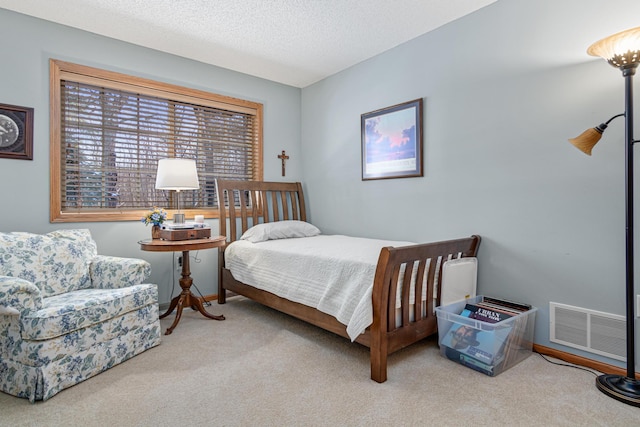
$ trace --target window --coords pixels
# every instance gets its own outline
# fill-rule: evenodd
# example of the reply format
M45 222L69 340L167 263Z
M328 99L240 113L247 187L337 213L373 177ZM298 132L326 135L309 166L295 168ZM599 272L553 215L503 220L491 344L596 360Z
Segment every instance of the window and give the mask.
M50 220L56 222L139 220L151 207L158 206L171 210L176 208L175 192L154 189L158 159L168 157L196 159L200 184L200 190L180 192L180 207L189 219L197 213L217 218L215 179L262 180L262 104L55 60L50 60L51 84L51 145L50 149L51 193Z

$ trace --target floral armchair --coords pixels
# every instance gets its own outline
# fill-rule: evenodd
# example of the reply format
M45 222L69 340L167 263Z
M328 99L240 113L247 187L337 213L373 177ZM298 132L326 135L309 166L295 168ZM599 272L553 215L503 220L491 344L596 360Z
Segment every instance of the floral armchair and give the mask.
M19 232L0 233L0 390L31 401L46 400L62 390L100 373L160 343L157 285L141 283L150 275L150 265L144 260L97 255L97 247L88 230L61 230L42 235Z

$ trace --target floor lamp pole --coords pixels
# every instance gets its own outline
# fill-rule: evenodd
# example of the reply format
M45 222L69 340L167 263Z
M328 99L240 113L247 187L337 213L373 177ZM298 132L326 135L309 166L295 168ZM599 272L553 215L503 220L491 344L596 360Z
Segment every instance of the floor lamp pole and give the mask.
M640 406L640 381L635 378L635 330L634 325L635 321L634 308L634 217L633 152L634 141L633 136L633 98L632 79L635 73L636 67L622 68L625 81L625 150L626 162L625 167L626 189L625 202L626 208L626 335L627 369L626 376L608 374L597 376L596 385L599 390L613 398L631 405Z
M626 227L626 250L627 254L626 281L626 307L627 329L626 341L627 345L627 377L631 378L635 378L635 337L634 326L635 320L633 303L634 295L634 195L633 150L634 139L633 138L633 95L632 80L635 73L635 68L623 70L623 75L625 79L625 135L626 143L625 147L626 157L626 208L627 212Z

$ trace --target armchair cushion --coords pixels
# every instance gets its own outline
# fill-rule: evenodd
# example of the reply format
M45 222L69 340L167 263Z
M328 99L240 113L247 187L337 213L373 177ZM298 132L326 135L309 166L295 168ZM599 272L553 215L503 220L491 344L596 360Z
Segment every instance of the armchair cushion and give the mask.
M89 267L91 261L97 254L97 247L88 230L84 229L75 230L60 230L41 235L22 232L0 233L0 275L4 275L22 278L33 283L41 290L43 298L80 289L85 289L91 286Z
M90 264L91 287L98 289L112 289L130 286L141 283L150 275L151 271L149 263L143 260L131 258L125 258L109 256L97 255Z
M98 324L119 315L133 311L157 301L157 288L139 284L113 290L105 289L87 289L61 294L44 299L43 308L21 316L20 321L22 339L29 340L47 340Z

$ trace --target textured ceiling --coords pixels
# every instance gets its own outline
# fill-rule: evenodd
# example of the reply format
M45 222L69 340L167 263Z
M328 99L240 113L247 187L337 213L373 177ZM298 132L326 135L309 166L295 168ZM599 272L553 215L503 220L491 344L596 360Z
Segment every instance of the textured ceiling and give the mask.
M497 0L65 0L61 1L39 0L0 0L0 7L132 43L297 87L304 87L488 5Z

